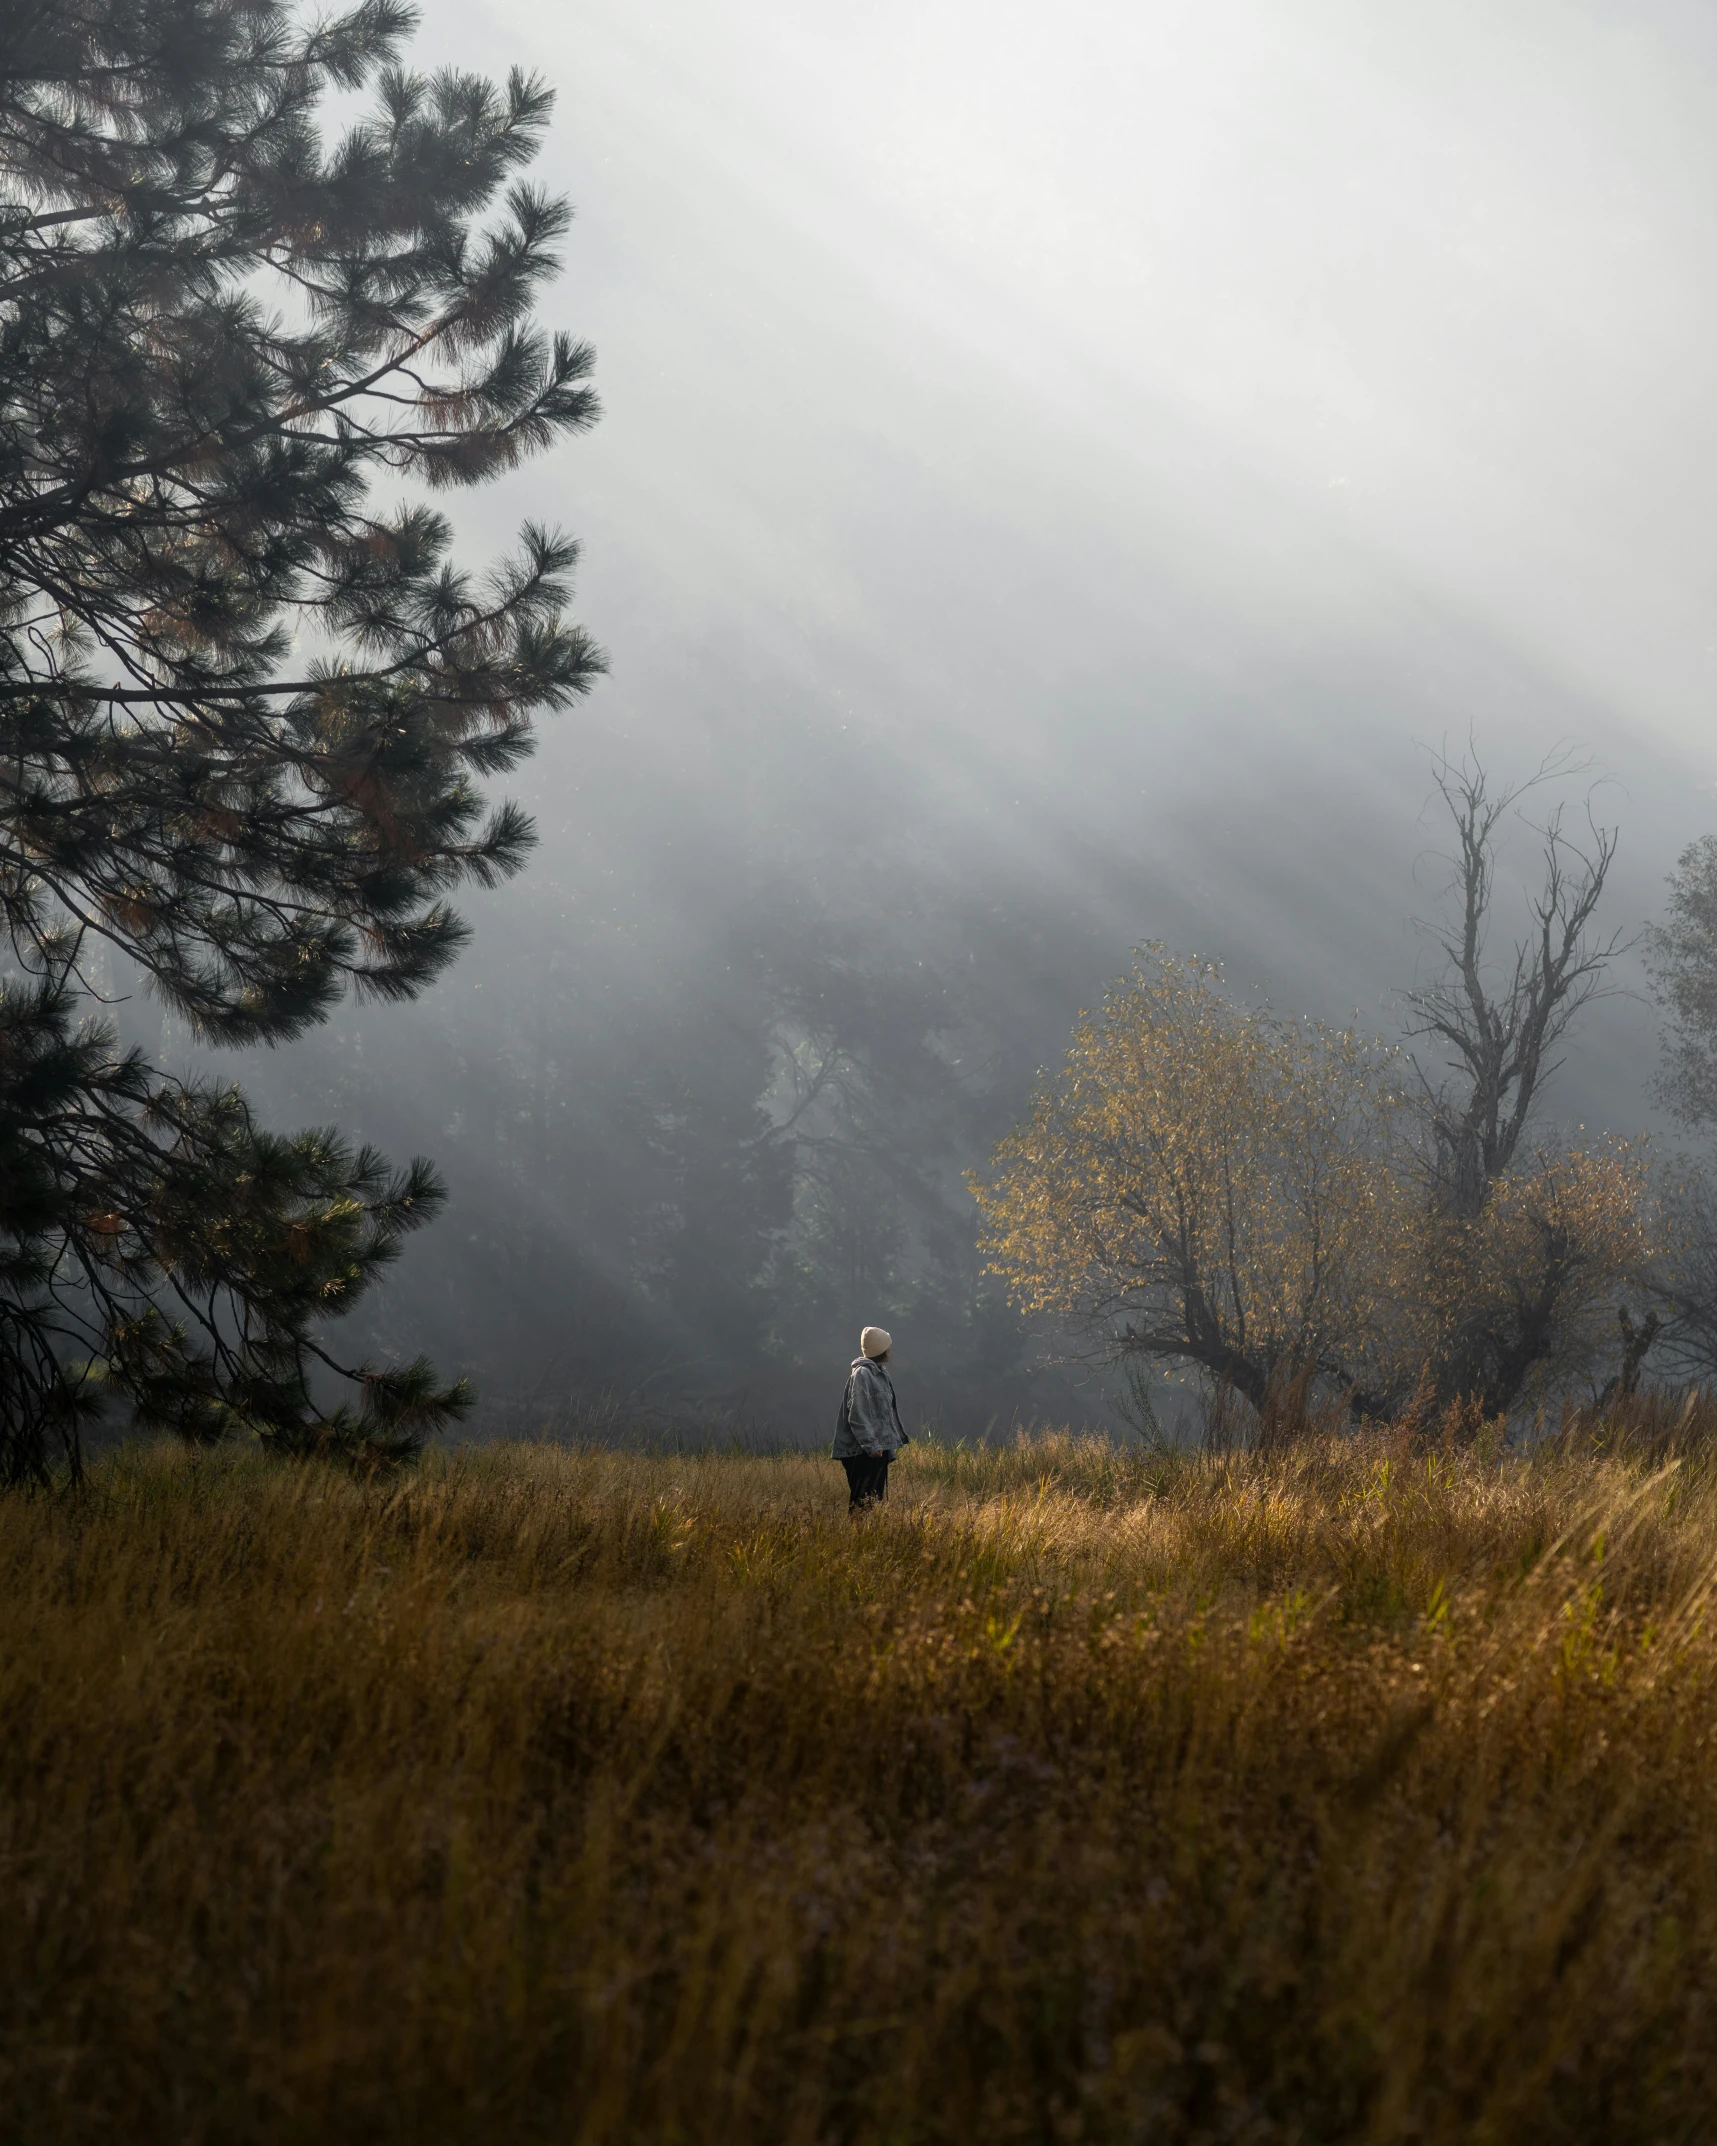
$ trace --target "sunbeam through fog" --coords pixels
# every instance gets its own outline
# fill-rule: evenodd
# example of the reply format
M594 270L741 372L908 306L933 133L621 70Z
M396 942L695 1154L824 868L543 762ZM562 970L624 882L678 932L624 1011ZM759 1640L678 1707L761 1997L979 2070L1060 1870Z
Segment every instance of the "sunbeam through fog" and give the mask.
M1610 921L1643 923L1679 850L1711 825L1715 421L1706 385L1717 290L1717 25L1691 6L1217 6L593 5L427 11L421 57L539 68L560 92L543 174L579 212L546 313L597 344L603 424L464 510L474 548L533 512L582 537L580 612L611 654L612 676L511 782L539 819L543 847L520 881L470 903L476 950L418 1007L352 1011L252 1079L278 1116L322 1111L441 1161L456 1205L400 1270L387 1315L512 1395L680 1384L788 1410L798 1368L847 1349L861 1299L891 1302L956 1415L1016 1406L1032 1347L978 1277L960 1172L1023 1107L1034 1069L1059 1061L1069 1020L1145 940L1211 956L1280 1005L1395 1033L1440 881L1428 751L1473 743L1498 775L1519 777L1564 744L1591 766L1566 794L1622 828ZM1652 1124L1653 1016L1626 994L1596 1010L1546 1101L1554 1115L1634 1131ZM852 1111L788 1124L795 1089L834 1050L852 1067Z

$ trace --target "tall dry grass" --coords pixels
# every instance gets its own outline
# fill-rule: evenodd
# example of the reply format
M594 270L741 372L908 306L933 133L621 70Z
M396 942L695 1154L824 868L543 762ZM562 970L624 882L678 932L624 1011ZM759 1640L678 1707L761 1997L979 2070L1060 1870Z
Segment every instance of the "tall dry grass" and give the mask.
M1717 2131L1716 1469L1669 1438L1612 1451L1586 1429L1527 1459L1338 1440L1196 1460L1047 1437L995 1452L912 1447L884 1511L849 1526L840 1474L827 1460L490 1449L370 1487L324 1472L132 1450L101 1464L83 1501L0 1503L0 2128L12 2140L332 2141L1701 2140Z

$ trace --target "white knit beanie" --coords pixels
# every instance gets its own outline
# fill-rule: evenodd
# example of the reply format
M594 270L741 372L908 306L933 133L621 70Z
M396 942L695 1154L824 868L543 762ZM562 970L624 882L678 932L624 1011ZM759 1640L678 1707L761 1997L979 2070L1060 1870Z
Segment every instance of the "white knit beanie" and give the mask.
M875 1359L887 1354L893 1345L890 1334L880 1327L868 1325L862 1329L860 1340L861 1352L866 1358Z

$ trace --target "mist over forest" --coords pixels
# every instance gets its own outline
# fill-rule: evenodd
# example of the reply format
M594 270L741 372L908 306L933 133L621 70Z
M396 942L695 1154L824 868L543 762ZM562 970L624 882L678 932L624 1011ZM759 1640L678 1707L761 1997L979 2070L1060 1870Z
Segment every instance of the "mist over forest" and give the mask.
M637 10L602 0L549 14L429 6L417 58L540 68L560 97L541 172L578 210L544 314L596 344L601 425L457 508L474 559L533 514L582 539L576 612L608 652L611 674L500 786L536 816L541 846L517 881L461 900L475 943L416 1005L352 1005L301 1041L222 1060L277 1124L329 1122L440 1166L452 1203L361 1312L369 1345L476 1377L483 1421L517 1424L577 1396L721 1405L800 1436L823 1437L861 1322L889 1324L908 1408L962 1431L1012 1417L1103 1415L1102 1389L1061 1368L981 1272L964 1182L1141 942L1215 958L1240 992L1393 1038L1443 880L1429 756L1469 744L1505 779L1565 747L1588 769L1563 794L1622 830L1604 921L1642 925L1684 845L1712 828L1712 413L1700 358L1711 328L1715 148L1699 120L1717 62L1717 28L1691 6L1453 7L1411 17L1337 4L981 10L969 5ZM1543 1104L1555 1121L1649 1131L1658 1028L1636 965L1584 1020ZM1537 840L1522 824L1505 859L1530 879ZM168 1056L204 1063L169 1022Z

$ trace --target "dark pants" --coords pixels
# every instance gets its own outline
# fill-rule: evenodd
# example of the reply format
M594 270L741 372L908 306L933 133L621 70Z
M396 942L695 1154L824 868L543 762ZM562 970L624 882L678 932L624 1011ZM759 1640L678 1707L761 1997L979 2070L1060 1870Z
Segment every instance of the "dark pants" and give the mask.
M888 1470L892 1455L885 1453L878 1455L861 1455L844 1458L842 1463L848 1478L850 1490L849 1512L882 1501L886 1494Z

